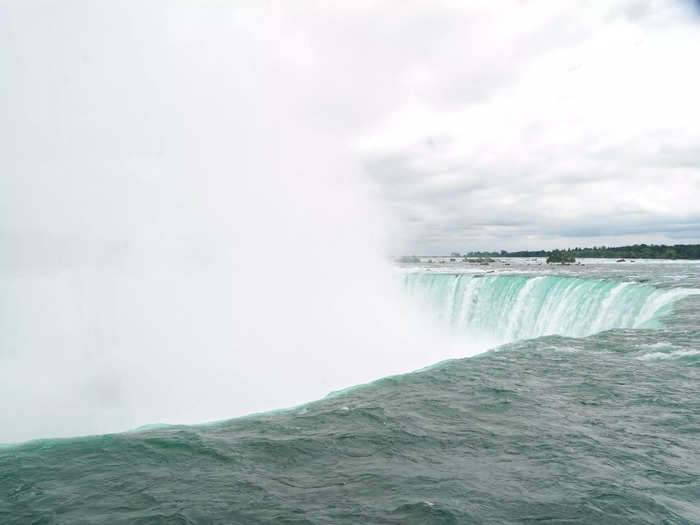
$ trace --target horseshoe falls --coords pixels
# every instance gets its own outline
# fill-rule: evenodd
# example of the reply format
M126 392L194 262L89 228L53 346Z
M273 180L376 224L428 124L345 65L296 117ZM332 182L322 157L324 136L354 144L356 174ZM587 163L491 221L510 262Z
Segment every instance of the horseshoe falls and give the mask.
M549 267L540 260L508 259L479 268L466 262L402 265L394 276L406 305L419 312L420 317L401 317L406 334L416 334L413 324L424 322L435 330L433 343L422 338L417 346L435 364L408 374L392 375L291 408L201 425L153 425L127 432L71 438L50 437L0 447L0 523L120 523L487 524L547 523L700 524L700 264L692 261L648 261L620 264L605 260L587 260L581 265ZM359 361L380 326L389 331L392 311L374 308L372 314L376 327L360 316L343 323L343 334L360 333L344 351ZM383 348L398 363L416 346L411 341L388 338L371 348L379 360ZM291 302L267 315L268 331L284 325L284 311L292 312ZM475 343L482 354L449 360L447 340L466 356L472 355ZM329 342L326 353L340 369L348 364ZM270 375L300 370L267 362ZM275 304L272 296L260 304Z
M658 328L660 318L667 313L674 301L690 292L683 290L663 290L637 283L555 276L530 276L412 273L405 276L405 286L410 295L427 306L434 315L465 336L494 336L502 343L554 334L579 337L614 328Z

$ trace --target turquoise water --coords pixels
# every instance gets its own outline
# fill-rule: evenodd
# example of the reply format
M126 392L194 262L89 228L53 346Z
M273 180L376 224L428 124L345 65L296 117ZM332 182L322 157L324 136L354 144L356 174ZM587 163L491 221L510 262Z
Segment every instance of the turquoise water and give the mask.
M449 361L413 374L386 378L295 409L200 426L169 426L133 432L71 439L42 440L0 448L0 523L551 523L700 523L700 305L698 264L613 266L603 263L553 269L535 263L493 264L494 274L479 274L465 266L436 269L428 265L405 270L406 299L424 307L437 322L457 335L485 334L507 343L477 357Z
M442 273L412 273L405 276L407 290L439 318L445 321L455 330L468 335L480 334L493 335L503 342L556 334L580 337L613 328L659 328L659 321L674 301L694 292L688 289L676 289L666 290L639 283L599 279L556 276L446 274Z

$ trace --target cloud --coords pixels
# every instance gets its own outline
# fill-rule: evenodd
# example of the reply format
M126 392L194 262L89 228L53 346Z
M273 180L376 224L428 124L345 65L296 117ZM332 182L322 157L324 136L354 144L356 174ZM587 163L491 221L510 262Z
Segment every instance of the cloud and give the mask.
M456 100L436 90L400 104L367 132L357 134L355 145L388 201L415 234L410 251L448 252L460 246L515 249L578 242L582 231L590 238L605 237L626 243L631 232L648 235L655 242L677 239L679 230L672 225L691 221L700 195L700 173L696 146L700 138L699 109L695 101L700 75L691 65L699 42L698 17L684 3L622 2L559 12L554 4L542 2L511 6L508 15L525 21L510 28L508 21L500 28L499 58L492 69L510 73L491 77L486 96ZM450 76L451 90L480 91L485 79L470 68L480 59L466 52L463 63L454 60L451 68L464 73ZM472 22L489 17L477 9L461 15ZM686 241L696 240L693 228L688 228ZM506 222L512 226L508 233L495 226ZM517 48L524 45L528 51L522 59ZM445 55L461 47L452 42Z
M3 206L4 229L30 229L37 210L49 210L58 190L45 168L57 159L65 174L91 194L90 201L72 202L51 223L59 236L63 227L85 234L84 218L108 213L141 219L157 194L163 205L175 207L192 192L177 174L183 160L172 152L225 148L228 141L244 148L251 128L269 136L275 145L290 139L274 131L275 115L285 115L292 127L309 128L350 148L345 160L363 165L384 210L394 219L386 251L451 251L455 244L481 249L544 247L560 242L561 224L574 221L588 232L625 238L630 212L656 243L672 232L663 226L687 220L699 198L700 109L696 102L700 73L693 66L700 36L695 2L623 0L603 4L513 1L505 2L328 3L323 6L272 2L264 9L251 2L231 7L214 2L205 9L93 9L81 4L72 12L82 31L73 31L65 10L54 8L59 24L26 8L6 17L7 35L17 44L5 50L5 69L20 81L8 85L9 108L3 135L5 170L37 173L38 179L5 179L5 194L32 189L32 200ZM129 186L109 184L125 168L136 174ZM38 32L60 43L49 50L42 47ZM153 215L150 236L163 235L164 228ZM495 226L507 223L523 235L508 235ZM191 170L207 160L190 156ZM81 155L69 155L77 141L82 145ZM493 235L475 232L491 223ZM189 228L198 232L212 225L200 224ZM193 191L208 199L201 186Z

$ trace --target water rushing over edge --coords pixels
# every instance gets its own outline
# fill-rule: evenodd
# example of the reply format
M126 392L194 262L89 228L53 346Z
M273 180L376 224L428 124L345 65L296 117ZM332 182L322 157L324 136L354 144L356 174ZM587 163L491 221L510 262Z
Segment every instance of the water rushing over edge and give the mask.
M466 336L491 335L499 343L503 343L555 334L573 337L582 337L613 328L658 328L660 319L668 313L674 301L697 292L689 289L661 289L643 284L599 279L549 275L532 276L522 275L489 275L430 273L409 273L404 276L406 290L413 299L422 304L436 317L449 325L454 332Z

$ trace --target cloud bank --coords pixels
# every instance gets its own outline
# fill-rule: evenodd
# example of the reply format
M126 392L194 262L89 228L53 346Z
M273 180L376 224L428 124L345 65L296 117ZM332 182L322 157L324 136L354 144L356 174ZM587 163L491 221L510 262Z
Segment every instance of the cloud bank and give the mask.
M481 5L442 19L430 53L416 55L393 72L403 85L395 108L357 137L356 143L385 200L407 227L410 247L421 254L478 249L527 249L639 242L697 242L700 237L700 149L700 106L696 103L700 74L692 65L694 50L700 45L699 18L692 4L679 2L620 2L571 6L545 2L518 2L503 10L503 4Z
M437 253L475 249L516 249L640 242L696 242L700 234L698 155L700 106L696 103L700 75L692 63L700 41L700 15L696 2L625 0L604 3L531 1L454 3L450 2L376 3L316 10L299 8L284 12L282 27L291 28L283 45L320 87L307 107L315 125L347 142L373 178L377 194L398 224L392 250Z

